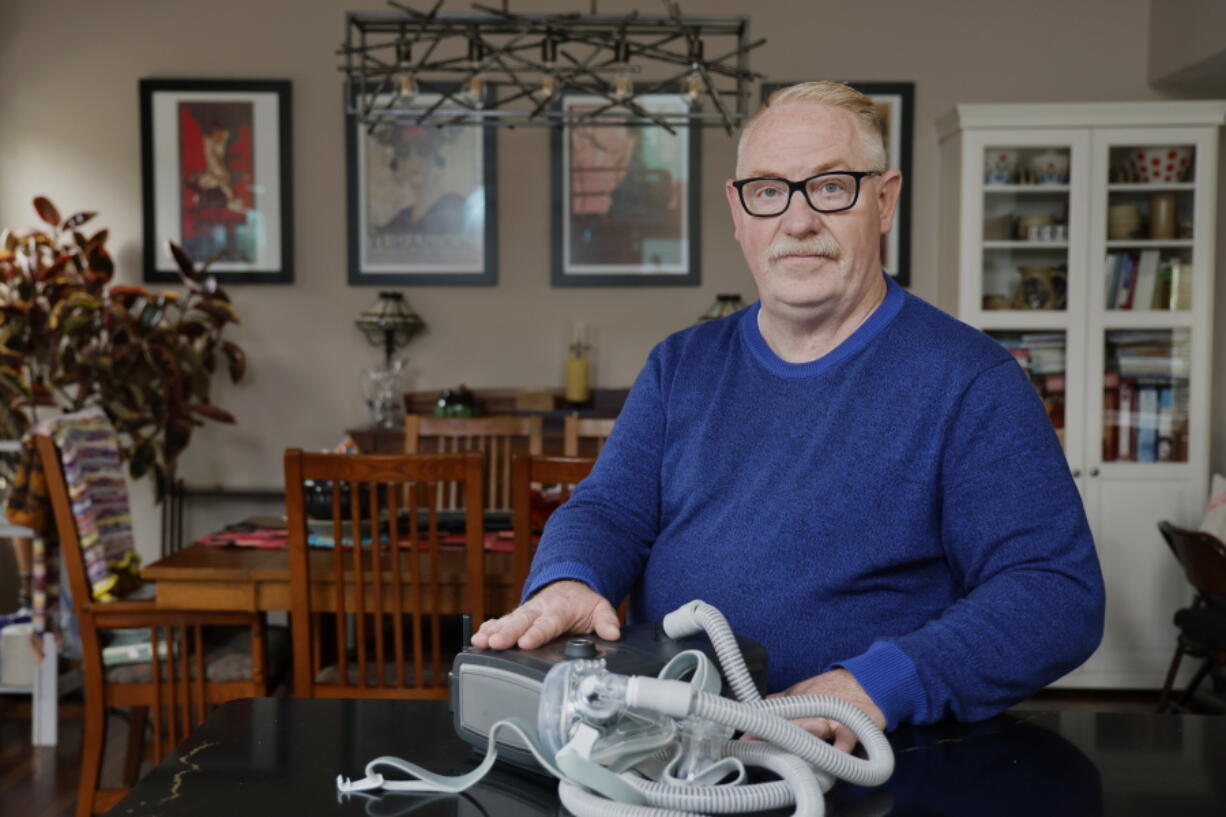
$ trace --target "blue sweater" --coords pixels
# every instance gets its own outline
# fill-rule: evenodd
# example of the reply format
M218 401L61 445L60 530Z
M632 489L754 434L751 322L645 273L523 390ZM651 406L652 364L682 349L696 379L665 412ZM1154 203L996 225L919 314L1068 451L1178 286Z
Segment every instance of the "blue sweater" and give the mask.
M689 600L700 598L723 611L735 631L765 644L769 657L769 688L775 692L838 665L850 670L887 717L888 725L989 717L1073 669L1088 657L1102 637L1104 595L1101 573L1080 498L1043 406L1021 369L1000 345L889 282L886 299L852 336L817 361L796 365L778 359L759 334L758 303L724 319L679 331L653 349L592 472L547 524L523 595L561 577L581 580L615 603L630 593L632 620L655 620Z

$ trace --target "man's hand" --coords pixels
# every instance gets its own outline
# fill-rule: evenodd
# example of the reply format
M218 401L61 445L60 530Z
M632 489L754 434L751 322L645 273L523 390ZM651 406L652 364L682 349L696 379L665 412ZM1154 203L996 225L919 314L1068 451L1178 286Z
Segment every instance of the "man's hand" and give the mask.
M844 669L836 669L797 683L783 692L774 694L768 697L804 695L832 695L850 702L866 713L877 726L884 729L886 723L885 716L864 690L852 674ZM851 753L857 743L857 737L845 725L826 718L806 718L793 721L798 725L822 739L832 741L835 748Z
M601 638L614 641L620 637L619 621L613 606L603 597L581 582L565 580L547 585L524 604L508 615L484 622L472 638L472 644L478 648L506 649L517 645L523 649L534 649L565 633L586 634L594 632Z

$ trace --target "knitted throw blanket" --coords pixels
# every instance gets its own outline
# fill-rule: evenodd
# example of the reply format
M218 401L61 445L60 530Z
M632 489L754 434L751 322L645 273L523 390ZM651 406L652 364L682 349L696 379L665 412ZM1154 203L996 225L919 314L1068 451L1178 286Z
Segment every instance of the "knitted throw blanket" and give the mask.
M23 438L22 459L5 509L11 523L31 528L34 532L31 598L34 629L40 633L55 627L57 603L60 591L58 542L45 478L33 441L35 435L49 435L58 447L92 598L97 601L109 601L123 596L138 583L139 560L134 550L128 494L114 430L102 409L91 408L39 422Z

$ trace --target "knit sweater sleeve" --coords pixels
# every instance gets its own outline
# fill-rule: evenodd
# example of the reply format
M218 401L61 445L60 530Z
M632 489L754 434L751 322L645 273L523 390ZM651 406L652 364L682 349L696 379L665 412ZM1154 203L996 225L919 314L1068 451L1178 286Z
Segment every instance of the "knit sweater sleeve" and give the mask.
M555 511L547 522L522 593L523 600L550 582L568 578L582 581L615 604L625 597L638 577L660 527L660 472L666 422L662 389L661 349L657 346L637 378L590 475L576 487L570 499Z
M1019 366L1007 360L980 373L957 402L946 434L940 469L940 528L948 564L963 583L963 597L917 630L900 636L876 640L863 654L839 663L853 674L886 715L891 726L903 721L926 723L952 716L964 721L987 718L1074 669L1092 653L1102 639L1105 588L1080 497L1045 412Z

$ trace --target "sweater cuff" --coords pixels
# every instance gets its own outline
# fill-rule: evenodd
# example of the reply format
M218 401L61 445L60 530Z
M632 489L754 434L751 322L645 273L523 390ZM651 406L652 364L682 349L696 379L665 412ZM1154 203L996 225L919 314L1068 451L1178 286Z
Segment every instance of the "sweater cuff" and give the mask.
M563 580L574 580L586 584L598 594L606 595L602 587L598 576L588 565L577 562L558 562L544 567L530 576L521 592L520 603L521 605L530 597L546 585L553 582Z
M841 667L849 671L885 716L887 730L892 730L903 722L924 722L927 706L925 692L914 663L906 653L894 643L878 640L872 644L866 652L847 660L835 663L832 667Z

